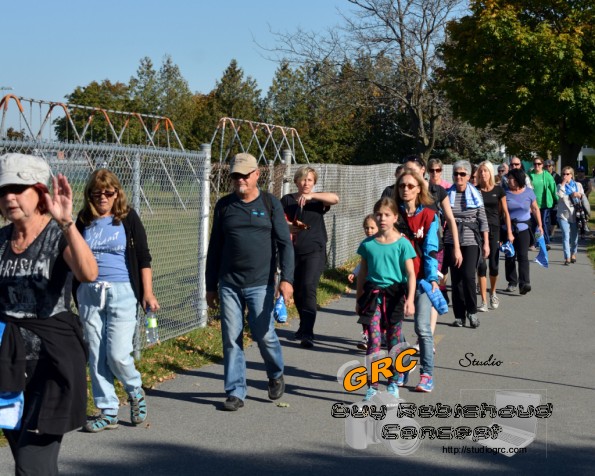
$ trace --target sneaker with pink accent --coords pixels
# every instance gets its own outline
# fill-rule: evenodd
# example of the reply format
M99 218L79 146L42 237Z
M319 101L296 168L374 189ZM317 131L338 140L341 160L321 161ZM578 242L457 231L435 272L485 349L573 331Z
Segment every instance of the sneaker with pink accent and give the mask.
M432 391L433 389L433 379L431 375L425 374L421 374L420 382L415 389L415 391L428 393Z

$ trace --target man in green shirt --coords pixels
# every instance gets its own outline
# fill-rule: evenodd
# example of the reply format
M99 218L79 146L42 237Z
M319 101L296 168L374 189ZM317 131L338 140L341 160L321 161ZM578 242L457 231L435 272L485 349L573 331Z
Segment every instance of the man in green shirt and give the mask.
M536 198L537 205L539 206L544 234L544 238L547 250L550 250L550 237L549 233L550 225L550 211L555 205L557 201L556 186L553 176L548 172L544 170L544 161L541 157L536 156L533 163L534 168L528 174L532 184Z

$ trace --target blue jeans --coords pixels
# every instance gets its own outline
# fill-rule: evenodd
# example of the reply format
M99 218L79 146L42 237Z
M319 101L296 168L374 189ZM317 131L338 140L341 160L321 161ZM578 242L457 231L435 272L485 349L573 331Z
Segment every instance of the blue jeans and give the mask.
M284 366L281 346L275 330L273 317L274 299L274 288L271 284L247 288L242 288L220 281L219 287L224 363L224 379L225 391L228 397L235 396L244 401L247 395L246 372L246 364L243 345L244 309L248 310L247 320L250 328L252 338L258 344L261 355L264 361L267 375L269 379L279 379L283 374Z
M430 318L432 306L429 298L425 292L421 293L418 285L415 295L415 303L414 328L419 340L420 352L420 374L424 374L433 375L434 361L434 341L430 324Z
M578 226L576 222L571 223L561 218L558 222L562 231L562 235L563 251L565 260L569 260L572 255L576 255L578 246Z
M81 283L77 291L79 310L85 338L89 346L89 365L93 396L96 407L105 414L114 416L118 414L119 400L114 389L114 377L121 381L127 394L134 394L140 390L142 383L140 374L135 367L131 354L133 350L133 338L137 322L137 301L130 283L101 283Z

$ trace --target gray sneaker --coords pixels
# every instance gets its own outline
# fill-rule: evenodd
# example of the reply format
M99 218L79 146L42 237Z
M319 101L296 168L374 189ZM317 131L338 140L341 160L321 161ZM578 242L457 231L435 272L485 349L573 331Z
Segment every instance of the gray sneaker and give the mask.
M490 305L491 309L497 309L499 306L499 299L497 295L495 294L491 294L490 297Z
M510 293L515 293L517 289L517 286L516 286L509 284L507 288L506 287L505 292Z
M489 312L487 304L484 302L482 302L481 306L478 306L477 309L478 312Z
M469 313L468 318L470 325L471 328L475 328L479 327L480 323L479 318L474 314L470 314Z

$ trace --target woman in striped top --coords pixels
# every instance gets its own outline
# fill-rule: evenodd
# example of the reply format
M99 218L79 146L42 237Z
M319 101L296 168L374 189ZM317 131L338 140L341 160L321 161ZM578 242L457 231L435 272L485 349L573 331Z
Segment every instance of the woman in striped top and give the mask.
M457 225L460 247L463 258L463 264L459 267L455 267L453 235L448 227L444 235L445 251L445 263L451 268L452 292L452 302L455 319L452 326L463 327L468 316L470 326L475 329L480 323L476 315L477 311L476 284L476 270L481 252L484 258L489 257L489 229L481 193L469 182L472 170L471 164L467 161L457 161L453 167L453 180L454 184L448 191L450 203Z

